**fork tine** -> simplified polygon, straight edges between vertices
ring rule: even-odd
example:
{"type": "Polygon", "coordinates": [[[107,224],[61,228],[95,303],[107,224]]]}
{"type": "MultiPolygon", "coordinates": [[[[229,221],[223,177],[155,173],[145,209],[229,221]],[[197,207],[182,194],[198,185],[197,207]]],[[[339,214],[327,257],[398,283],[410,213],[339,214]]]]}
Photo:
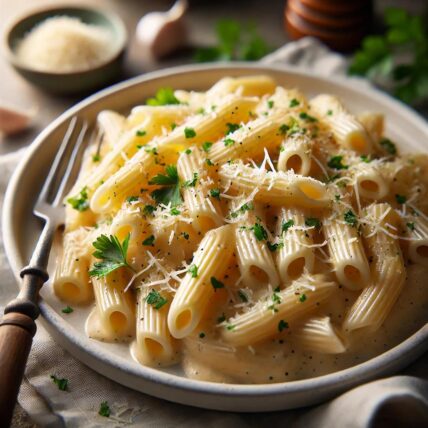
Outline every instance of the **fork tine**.
{"type": "Polygon", "coordinates": [[[68,158],[68,163],[52,205],[55,206],[60,205],[62,202],[68,187],[69,183],[74,171],[80,166],[81,157],[82,157],[85,146],[84,142],[88,127],[87,121],[84,121],[75,145],[69,159],[68,158]]]}
{"type": "Polygon", "coordinates": [[[69,146],[72,141],[72,137],[77,121],[77,117],[73,117],[70,122],[68,126],[67,130],[56,155],[53,162],[43,186],[38,199],[38,203],[43,202],[48,202],[48,198],[52,191],[56,183],[56,179],[59,172],[63,164],[65,154],[69,146]]]}

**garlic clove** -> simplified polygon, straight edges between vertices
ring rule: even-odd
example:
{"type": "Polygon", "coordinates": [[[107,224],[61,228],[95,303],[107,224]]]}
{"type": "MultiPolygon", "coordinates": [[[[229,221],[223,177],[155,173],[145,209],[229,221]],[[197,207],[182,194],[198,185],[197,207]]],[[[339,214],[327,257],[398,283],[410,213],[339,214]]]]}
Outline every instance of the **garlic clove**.
{"type": "Polygon", "coordinates": [[[188,0],[177,0],[171,9],[165,12],[151,12],[142,17],[139,22],[136,29],[136,38],[141,48],[149,52],[154,58],[158,59],[169,54],[178,48],[184,45],[187,37],[187,33],[184,18],[185,13],[188,7],[188,0]]]}
{"type": "Polygon", "coordinates": [[[23,111],[11,106],[0,105],[0,133],[6,135],[10,135],[18,133],[28,128],[30,125],[35,115],[35,111],[34,110],[27,112],[28,111],[23,111]]]}

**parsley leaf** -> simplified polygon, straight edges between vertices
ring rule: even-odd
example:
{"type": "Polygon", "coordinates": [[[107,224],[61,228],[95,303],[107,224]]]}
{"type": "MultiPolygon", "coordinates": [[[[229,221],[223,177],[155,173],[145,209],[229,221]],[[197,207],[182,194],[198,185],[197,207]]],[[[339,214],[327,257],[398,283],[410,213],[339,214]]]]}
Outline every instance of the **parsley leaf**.
{"type": "Polygon", "coordinates": [[[157,290],[154,289],[153,288],[145,298],[145,300],[148,304],[152,306],[157,310],[161,309],[164,305],[168,303],[168,300],[161,295],[157,290]]]}
{"type": "Polygon", "coordinates": [[[384,150],[391,155],[395,155],[397,154],[397,150],[395,145],[392,141],[387,138],[382,138],[379,143],[384,150]]]}
{"type": "Polygon", "coordinates": [[[283,320],[280,320],[278,324],[278,328],[279,332],[281,332],[285,329],[289,327],[288,323],[283,320]]]}
{"type": "Polygon", "coordinates": [[[97,153],[92,156],[92,161],[95,162],[99,162],[101,159],[101,157],[99,153],[97,153]]]}
{"type": "Polygon", "coordinates": [[[409,230],[413,231],[415,230],[415,226],[414,222],[408,222],[407,224],[406,222],[406,226],[410,229],[409,230]]]}
{"type": "Polygon", "coordinates": [[[100,405],[100,407],[98,413],[100,415],[105,417],[109,417],[111,413],[111,410],[109,406],[107,401],[103,401],[100,405]]]}
{"type": "Polygon", "coordinates": [[[136,136],[141,137],[145,136],[148,133],[144,130],[137,130],[136,132],[136,136]]]}
{"type": "Polygon", "coordinates": [[[207,142],[209,141],[202,143],[202,149],[206,152],[208,153],[211,148],[213,144],[212,142],[207,142]]]}
{"type": "Polygon", "coordinates": [[[54,375],[51,375],[50,377],[55,384],[57,385],[58,389],[62,391],[66,391],[68,387],[68,379],[64,378],[59,378],[54,375]]]}
{"type": "Polygon", "coordinates": [[[152,198],[158,203],[161,203],[166,205],[171,202],[173,206],[181,204],[182,200],[180,192],[179,179],[176,166],[172,165],[168,165],[165,170],[166,174],[159,174],[152,178],[149,182],[149,184],[153,184],[165,186],[163,188],[155,190],[151,193],[152,198]]]}
{"type": "Polygon", "coordinates": [[[246,303],[248,302],[248,298],[244,291],[240,290],[238,290],[238,295],[241,300],[241,301],[246,303]]]}
{"type": "Polygon", "coordinates": [[[398,204],[405,204],[405,203],[407,199],[405,196],[399,194],[395,194],[395,198],[398,204]]]}
{"type": "Polygon", "coordinates": [[[67,201],[71,206],[72,208],[78,210],[79,212],[83,212],[89,209],[89,203],[87,190],[87,186],[85,186],[80,192],[79,194],[73,197],[68,197],[67,201]]]}
{"type": "Polygon", "coordinates": [[[143,239],[142,245],[147,246],[153,246],[155,239],[154,235],[151,235],[148,237],[144,240],[143,239]]]}
{"type": "Polygon", "coordinates": [[[114,235],[107,236],[102,234],[92,244],[96,250],[93,254],[94,257],[103,260],[100,262],[95,262],[92,269],[88,272],[90,276],[95,276],[98,278],[105,276],[117,269],[121,267],[128,267],[132,269],[126,259],[130,236],[130,234],[128,234],[121,244],[117,237],[114,235]]]}
{"type": "Polygon", "coordinates": [[[173,88],[168,87],[164,87],[166,88],[160,88],[156,93],[155,97],[153,98],[149,98],[146,103],[147,105],[154,106],[170,105],[175,104],[180,104],[180,101],[175,97],[173,88]]]}
{"type": "Polygon", "coordinates": [[[230,138],[226,138],[225,140],[224,138],[224,144],[227,148],[228,147],[234,144],[235,142],[234,140],[230,138]]]}
{"type": "Polygon", "coordinates": [[[255,223],[255,225],[250,229],[252,229],[257,240],[260,241],[267,239],[268,235],[266,229],[259,223],[255,223]]]}
{"type": "Polygon", "coordinates": [[[212,276],[210,279],[211,284],[216,292],[217,288],[218,289],[224,288],[224,284],[220,281],[216,279],[216,278],[212,276]]]}
{"type": "Polygon", "coordinates": [[[296,107],[296,106],[300,105],[300,102],[295,98],[294,98],[290,101],[289,106],[291,108],[296,107]]]}
{"type": "Polygon", "coordinates": [[[186,127],[184,130],[184,134],[187,139],[193,138],[196,137],[196,131],[192,128],[186,127]]]}
{"type": "Polygon", "coordinates": [[[136,196],[128,196],[130,197],[126,198],[126,202],[129,203],[138,201],[140,199],[136,196]]]}
{"type": "Polygon", "coordinates": [[[329,160],[327,164],[330,168],[338,170],[347,169],[348,169],[348,166],[343,164],[342,162],[343,158],[343,156],[339,155],[338,156],[334,156],[329,160]]]}
{"type": "Polygon", "coordinates": [[[321,221],[317,218],[313,217],[309,217],[305,219],[305,225],[309,227],[314,227],[317,229],[319,229],[321,226],[321,221]]]}
{"type": "Polygon", "coordinates": [[[306,294],[301,294],[299,298],[299,301],[302,303],[306,301],[307,299],[307,298],[306,294]]]}
{"type": "Polygon", "coordinates": [[[299,115],[300,118],[309,122],[316,122],[317,120],[316,118],[312,116],[305,112],[301,112],[299,115]]]}
{"type": "Polygon", "coordinates": [[[66,307],[61,310],[61,312],[65,314],[69,314],[73,312],[74,311],[73,308],[67,305],[66,307]]]}
{"type": "Polygon", "coordinates": [[[348,210],[348,211],[344,213],[344,218],[345,222],[353,227],[357,226],[358,222],[356,215],[352,210],[348,210]]]}
{"type": "Polygon", "coordinates": [[[240,128],[240,125],[236,123],[228,123],[226,124],[227,128],[226,135],[232,133],[240,128]]]}
{"type": "Polygon", "coordinates": [[[210,189],[210,196],[219,200],[220,200],[220,189],[216,188],[212,188],[214,189],[210,189]]]}
{"type": "Polygon", "coordinates": [[[188,271],[190,273],[192,278],[197,278],[198,274],[198,267],[194,264],[193,264],[189,266],[188,271]]]}
{"type": "Polygon", "coordinates": [[[289,228],[293,226],[294,225],[294,221],[295,220],[291,219],[287,221],[282,223],[281,228],[281,232],[287,232],[289,228]]]}
{"type": "Polygon", "coordinates": [[[194,177],[190,180],[185,181],[182,186],[182,187],[186,188],[191,187],[195,187],[196,184],[198,179],[198,173],[194,173],[193,176],[194,177]]]}

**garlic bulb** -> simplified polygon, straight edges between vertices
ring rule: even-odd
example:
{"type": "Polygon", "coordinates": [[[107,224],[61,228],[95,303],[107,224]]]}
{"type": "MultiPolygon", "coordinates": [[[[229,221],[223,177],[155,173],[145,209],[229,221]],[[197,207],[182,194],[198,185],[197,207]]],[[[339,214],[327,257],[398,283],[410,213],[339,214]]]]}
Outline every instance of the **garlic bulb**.
{"type": "Polygon", "coordinates": [[[184,21],[184,15],[188,7],[188,0],[177,0],[171,9],[165,12],[151,12],[142,17],[139,22],[136,29],[136,35],[137,41],[141,48],[150,53],[153,57],[157,59],[167,55],[178,48],[183,46],[186,40],[186,29],[184,21]]]}

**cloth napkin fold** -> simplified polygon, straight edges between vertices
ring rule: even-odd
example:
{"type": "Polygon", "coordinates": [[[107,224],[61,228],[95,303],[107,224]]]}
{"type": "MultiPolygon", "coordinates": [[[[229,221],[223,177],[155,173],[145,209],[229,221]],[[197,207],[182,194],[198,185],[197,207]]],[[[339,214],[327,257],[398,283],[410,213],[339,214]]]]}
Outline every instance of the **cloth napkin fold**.
{"type": "MultiPolygon", "coordinates": [[[[205,410],[167,402],[126,388],[89,369],[56,344],[39,323],[19,397],[19,403],[34,421],[42,427],[95,427],[108,426],[197,428],[202,426],[216,428],[247,428],[267,426],[274,427],[316,428],[415,427],[428,427],[428,373],[426,355],[407,370],[407,376],[397,376],[373,382],[356,388],[325,404],[316,407],[271,413],[245,414],[205,410]],[[60,392],[51,379],[51,375],[69,379],[69,392],[60,392]],[[102,401],[107,401],[113,412],[108,419],[97,414],[102,401]]],[[[261,60],[265,64],[291,64],[324,75],[344,75],[346,68],[346,59],[331,51],[315,39],[306,38],[299,41],[288,44],[261,60]]],[[[5,257],[1,238],[0,259],[0,270],[2,281],[0,292],[0,309],[2,314],[5,305],[16,293],[16,284],[5,257]]],[[[0,207],[2,208],[5,189],[10,176],[26,149],[0,157],[0,207]]]]}

